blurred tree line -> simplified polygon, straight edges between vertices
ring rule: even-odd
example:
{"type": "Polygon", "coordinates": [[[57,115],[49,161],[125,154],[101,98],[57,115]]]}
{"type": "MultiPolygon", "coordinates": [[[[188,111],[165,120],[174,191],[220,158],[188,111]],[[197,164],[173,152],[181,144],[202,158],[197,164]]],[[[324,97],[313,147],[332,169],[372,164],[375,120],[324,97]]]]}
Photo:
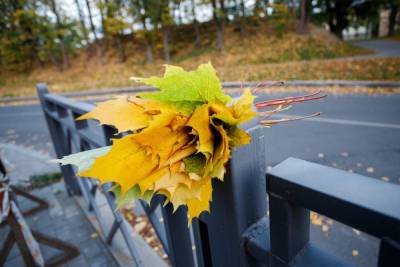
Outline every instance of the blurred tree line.
{"type": "Polygon", "coordinates": [[[70,61],[78,49],[85,49],[88,58],[95,57],[100,64],[104,62],[104,54],[108,46],[115,48],[120,62],[124,62],[126,58],[125,46],[127,37],[144,40],[147,62],[152,63],[154,59],[154,53],[157,37],[161,40],[163,57],[166,62],[171,61],[171,33],[182,24],[191,25],[195,37],[193,41],[195,47],[201,47],[201,22],[198,13],[210,13],[209,23],[215,26],[216,45],[220,52],[224,50],[225,25],[230,24],[236,25],[241,38],[246,38],[246,27],[251,19],[256,18],[266,23],[273,22],[274,27],[278,33],[284,33],[288,20],[295,21],[295,28],[299,34],[308,34],[310,22],[327,25],[332,33],[342,39],[343,30],[352,25],[363,25],[371,28],[376,34],[379,23],[379,10],[384,9],[390,10],[389,23],[389,35],[394,35],[399,11],[400,0],[260,0],[117,0],[0,0],[0,68],[20,70],[30,70],[51,63],[60,71],[69,69],[70,61]],[[68,6],[67,2],[75,6],[68,6]]]}

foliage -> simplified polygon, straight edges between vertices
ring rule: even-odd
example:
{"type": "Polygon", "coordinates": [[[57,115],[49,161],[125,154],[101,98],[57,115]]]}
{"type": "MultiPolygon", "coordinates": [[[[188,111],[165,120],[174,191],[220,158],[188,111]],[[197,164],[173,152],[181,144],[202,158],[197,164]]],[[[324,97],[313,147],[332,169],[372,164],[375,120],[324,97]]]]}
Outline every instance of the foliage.
{"type": "Polygon", "coordinates": [[[55,63],[60,56],[59,41],[60,37],[65,44],[68,51],[73,52],[79,44],[81,40],[76,22],[63,17],[62,23],[59,28],[46,14],[48,7],[45,2],[18,1],[14,4],[8,3],[4,3],[10,8],[2,10],[0,22],[0,51],[1,67],[6,69],[25,70],[32,67],[34,64],[41,65],[46,61],[52,60],[55,63]],[[40,8],[44,9],[46,12],[39,12],[40,8]]]}
{"type": "Polygon", "coordinates": [[[272,20],[273,26],[278,37],[282,37],[282,36],[287,30],[289,22],[289,13],[287,7],[283,4],[281,3],[271,4],[272,12],[271,18],[272,20]]]}
{"type": "MultiPolygon", "coordinates": [[[[153,63],[162,54],[165,61],[181,59],[188,55],[195,55],[216,47],[225,52],[230,49],[226,42],[229,34],[224,34],[233,24],[236,32],[240,31],[239,45],[251,39],[255,32],[251,28],[255,25],[271,28],[261,34],[269,39],[274,34],[280,37],[289,32],[297,20],[297,13],[301,12],[299,1],[266,1],[258,0],[251,6],[245,1],[209,0],[205,1],[151,0],[75,0],[79,14],[80,24],[69,16],[71,11],[66,12],[64,2],[57,0],[3,0],[0,4],[0,66],[2,70],[28,71],[51,64],[64,71],[69,65],[68,57],[73,58],[79,48],[84,48],[88,58],[92,55],[90,47],[96,46],[97,63],[105,63],[109,58],[104,56],[118,51],[120,63],[128,59],[135,60],[136,53],[146,55],[146,59],[140,57],[139,62],[153,63]],[[209,19],[214,21],[214,27],[210,27],[211,23],[207,21],[200,23],[196,15],[196,9],[211,8],[215,11],[209,19]],[[196,44],[185,54],[180,51],[187,47],[186,43],[196,44]],[[100,19],[99,27],[92,21],[100,19]],[[183,35],[178,28],[187,29],[183,35]],[[135,50],[127,51],[133,45],[135,50]],[[92,16],[98,12],[100,16],[92,16]],[[89,20],[90,26],[86,25],[89,20]]],[[[385,8],[390,9],[395,14],[399,8],[397,0],[376,0],[360,1],[350,0],[338,1],[318,0],[312,1],[312,7],[307,10],[315,23],[329,25],[331,31],[338,36],[342,37],[342,31],[348,26],[370,25],[374,33],[378,31],[378,9],[385,8]]],[[[395,16],[390,15],[391,35],[395,35],[395,16]]],[[[312,51],[300,51],[304,58],[311,58],[312,51]]]]}
{"type": "Polygon", "coordinates": [[[253,118],[257,114],[251,108],[254,98],[248,89],[239,100],[232,102],[230,97],[222,92],[220,82],[211,64],[202,64],[195,71],[187,72],[181,68],[167,65],[164,76],[136,80],[158,86],[160,92],[152,94],[142,94],[142,98],[122,96],[99,104],[94,110],[77,119],[98,119],[100,123],[113,125],[121,132],[133,132],[118,139],[114,139],[112,146],[73,154],[56,161],[62,164],[72,164],[78,167],[78,176],[96,178],[102,183],[114,182],[113,190],[119,206],[133,199],[142,198],[148,200],[154,193],[166,196],[166,203],[172,203],[174,210],[183,205],[187,205],[189,222],[203,211],[208,211],[212,193],[212,178],[223,181],[226,170],[225,166],[230,157],[230,149],[250,143],[250,136],[237,125],[253,118]]]}

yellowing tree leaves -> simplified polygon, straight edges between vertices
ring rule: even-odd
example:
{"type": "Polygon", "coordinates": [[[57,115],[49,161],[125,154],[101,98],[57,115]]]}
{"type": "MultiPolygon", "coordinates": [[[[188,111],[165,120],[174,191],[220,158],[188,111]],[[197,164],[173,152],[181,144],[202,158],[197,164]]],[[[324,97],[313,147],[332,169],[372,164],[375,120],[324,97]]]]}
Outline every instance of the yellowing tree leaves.
{"type": "Polygon", "coordinates": [[[187,72],[179,67],[167,66],[164,77],[153,77],[146,79],[136,79],[144,83],[156,86],[162,91],[152,94],[141,94],[142,98],[122,96],[99,104],[94,110],[80,117],[79,119],[95,118],[103,124],[114,125],[121,132],[130,131],[134,132],[113,140],[112,146],[71,155],[58,161],[63,164],[73,164],[79,167],[79,176],[97,178],[101,183],[114,182],[113,190],[117,198],[118,206],[137,198],[148,199],[154,194],[160,194],[166,196],[166,203],[171,203],[175,210],[185,204],[188,208],[189,222],[200,215],[202,211],[210,211],[210,202],[212,198],[212,178],[223,180],[226,170],[226,165],[229,160],[231,148],[248,143],[252,140],[247,133],[238,127],[240,123],[249,120],[255,116],[252,106],[254,98],[248,90],[241,98],[229,104],[231,98],[222,92],[220,83],[211,64],[202,64],[196,71],[187,72]]]}
{"type": "Polygon", "coordinates": [[[90,112],[83,115],[78,118],[79,120],[88,119],[95,119],[99,120],[101,124],[113,125],[121,132],[131,130],[133,131],[147,127],[151,118],[151,115],[146,113],[143,107],[128,101],[128,96],[121,96],[115,99],[99,103],[95,109],[90,112]]]}
{"type": "Polygon", "coordinates": [[[159,160],[151,157],[146,151],[145,148],[141,147],[133,138],[133,135],[128,135],[119,139],[114,139],[111,150],[103,156],[97,158],[91,168],[82,172],[79,172],[78,175],[84,177],[91,177],[99,179],[101,183],[115,182],[121,186],[121,195],[123,195],[132,187],[149,176],[158,166],[159,160]]]}

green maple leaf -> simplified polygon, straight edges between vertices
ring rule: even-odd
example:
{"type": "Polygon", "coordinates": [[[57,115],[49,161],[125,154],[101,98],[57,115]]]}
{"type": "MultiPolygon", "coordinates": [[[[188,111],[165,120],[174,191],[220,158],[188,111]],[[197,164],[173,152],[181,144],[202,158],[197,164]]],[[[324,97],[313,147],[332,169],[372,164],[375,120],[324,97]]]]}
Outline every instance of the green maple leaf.
{"type": "Polygon", "coordinates": [[[200,176],[203,175],[205,167],[206,162],[206,158],[203,154],[199,153],[190,156],[183,159],[183,161],[185,165],[185,169],[188,173],[192,172],[195,173],[200,176]]]}
{"type": "Polygon", "coordinates": [[[220,103],[225,104],[233,100],[229,96],[223,93],[221,83],[211,63],[201,64],[196,70],[190,71],[186,71],[181,67],[169,65],[165,65],[165,72],[163,77],[157,77],[153,76],[149,78],[132,78],[136,81],[159,88],[160,92],[150,93],[144,93],[140,94],[141,97],[156,100],[174,105],[177,109],[185,113],[190,113],[195,107],[205,103],[220,103]]]}
{"type": "Polygon", "coordinates": [[[121,193],[121,187],[118,185],[116,185],[111,188],[111,190],[114,194],[116,200],[116,204],[118,209],[131,202],[136,200],[141,199],[145,201],[150,204],[151,199],[154,193],[155,192],[151,190],[147,190],[144,194],[141,194],[140,186],[136,185],[134,186],[126,192],[126,194],[122,196],[121,193]]]}

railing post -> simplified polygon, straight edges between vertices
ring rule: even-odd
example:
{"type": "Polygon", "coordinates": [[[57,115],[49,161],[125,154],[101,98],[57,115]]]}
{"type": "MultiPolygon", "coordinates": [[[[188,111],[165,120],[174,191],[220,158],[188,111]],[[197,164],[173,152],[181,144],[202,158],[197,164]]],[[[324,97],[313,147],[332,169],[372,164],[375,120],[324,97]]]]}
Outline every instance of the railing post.
{"type": "Polygon", "coordinates": [[[186,207],[181,207],[174,213],[170,202],[166,207],[162,207],[162,210],[167,239],[168,247],[168,255],[171,262],[172,266],[177,267],[190,267],[195,266],[194,257],[188,224],[187,215],[187,211],[186,207]]]}
{"type": "Polygon", "coordinates": [[[280,266],[289,266],[289,264],[302,249],[308,244],[310,228],[309,210],[303,208],[275,195],[269,194],[270,233],[270,240],[272,256],[271,259],[271,267],[280,266]]]}
{"type": "Polygon", "coordinates": [[[381,241],[379,251],[378,263],[378,267],[387,267],[394,266],[394,264],[396,264],[400,263],[400,242],[397,242],[388,238],[383,238],[381,241]]]}
{"type": "Polygon", "coordinates": [[[239,147],[232,151],[232,157],[229,164],[227,174],[225,175],[224,182],[216,181],[213,184],[213,196],[211,206],[211,213],[201,217],[200,221],[194,225],[194,230],[196,245],[196,250],[199,249],[198,257],[202,257],[198,262],[204,266],[263,266],[249,255],[245,252],[242,236],[243,232],[251,225],[267,214],[267,195],[265,189],[265,158],[264,135],[263,130],[256,126],[247,131],[252,137],[251,144],[239,147]]]}
{"type": "MultiPolygon", "coordinates": [[[[39,98],[46,121],[48,126],[49,132],[53,142],[52,141],[57,157],[59,158],[68,154],[68,152],[65,143],[64,132],[61,124],[50,117],[47,113],[48,106],[45,99],[45,95],[48,94],[47,84],[41,83],[36,86],[39,98]]],[[[63,175],[65,184],[69,195],[80,195],[81,193],[80,189],[72,168],[69,164],[66,166],[61,166],[61,170],[63,175]]]]}

